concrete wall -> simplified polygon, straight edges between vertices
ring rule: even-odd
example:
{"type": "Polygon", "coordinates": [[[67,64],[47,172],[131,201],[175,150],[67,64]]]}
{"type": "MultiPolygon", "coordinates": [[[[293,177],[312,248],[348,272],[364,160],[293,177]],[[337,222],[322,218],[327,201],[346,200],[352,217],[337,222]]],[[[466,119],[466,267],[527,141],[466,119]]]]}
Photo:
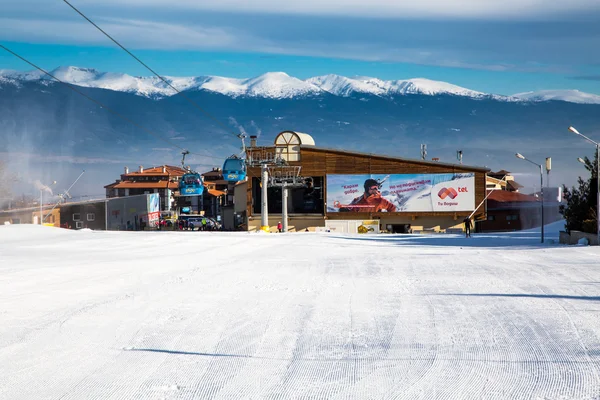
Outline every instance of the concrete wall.
{"type": "MultiPolygon", "coordinates": [[[[384,233],[388,232],[387,225],[410,225],[413,233],[426,232],[444,232],[449,229],[453,231],[463,230],[462,218],[455,219],[451,216],[440,216],[436,217],[432,216],[414,218],[410,217],[391,216],[389,217],[381,217],[380,222],[379,230],[384,233]]],[[[303,231],[307,228],[311,231],[326,227],[326,217],[317,214],[313,215],[291,216],[288,220],[288,230],[292,232],[295,231],[303,231]]],[[[248,231],[255,231],[260,229],[261,219],[260,213],[249,218],[248,231]]],[[[269,214],[269,222],[270,230],[276,232],[277,223],[281,220],[281,214],[269,214]]],[[[327,219],[327,223],[337,221],[343,222],[348,220],[336,219],[327,219]]]]}
{"type": "Polygon", "coordinates": [[[566,244],[573,245],[578,243],[579,239],[583,238],[587,238],[591,246],[592,245],[598,245],[597,235],[578,231],[571,231],[570,234],[566,232],[562,231],[559,234],[559,242],[562,244],[566,244]]]}
{"type": "Polygon", "coordinates": [[[149,195],[137,195],[137,196],[113,198],[109,200],[107,207],[107,230],[136,230],[140,229],[140,222],[145,221],[148,227],[148,199],[149,195]]]}
{"type": "Polygon", "coordinates": [[[65,204],[61,207],[60,220],[61,226],[70,229],[81,229],[104,230],[106,229],[106,223],[105,218],[106,214],[106,205],[104,201],[100,201],[96,202],[65,204]]]}
{"type": "Polygon", "coordinates": [[[409,225],[413,232],[414,233],[426,231],[443,232],[447,229],[462,229],[463,225],[462,220],[465,217],[455,218],[449,215],[445,215],[443,216],[431,216],[413,217],[389,216],[381,217],[380,222],[380,229],[384,232],[388,231],[387,226],[390,225],[409,225]]]}
{"type": "MultiPolygon", "coordinates": [[[[300,232],[305,231],[308,227],[309,231],[314,231],[318,227],[325,227],[325,221],[323,215],[316,215],[312,216],[293,216],[288,218],[288,232],[300,232]]],[[[260,230],[261,224],[261,217],[260,214],[249,218],[248,225],[248,231],[255,231],[260,230]]],[[[277,223],[282,220],[281,218],[281,214],[270,214],[268,220],[269,226],[271,232],[277,232],[277,223]]]]}

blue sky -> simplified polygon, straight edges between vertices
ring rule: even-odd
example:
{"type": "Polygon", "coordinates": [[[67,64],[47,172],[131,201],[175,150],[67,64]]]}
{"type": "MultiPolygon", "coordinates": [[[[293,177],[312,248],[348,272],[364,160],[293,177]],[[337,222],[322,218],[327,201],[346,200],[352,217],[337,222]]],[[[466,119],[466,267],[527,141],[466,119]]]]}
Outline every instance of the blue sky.
{"type": "MultiPolygon", "coordinates": [[[[184,0],[174,3],[161,0],[79,0],[72,3],[160,73],[173,76],[212,75],[247,78],[271,71],[282,71],[302,79],[331,73],[349,76],[370,76],[385,79],[403,79],[421,77],[449,82],[475,90],[505,95],[547,89],[575,89],[600,95],[600,0],[505,0],[501,1],[477,0],[423,0],[419,2],[379,0],[311,0],[282,2],[273,0],[205,0],[201,2],[184,0]]],[[[24,0],[4,5],[0,23],[0,42],[45,69],[68,65],[147,76],[148,72],[61,1],[24,0]]],[[[0,69],[31,70],[29,66],[4,51],[0,56],[0,69]]]]}

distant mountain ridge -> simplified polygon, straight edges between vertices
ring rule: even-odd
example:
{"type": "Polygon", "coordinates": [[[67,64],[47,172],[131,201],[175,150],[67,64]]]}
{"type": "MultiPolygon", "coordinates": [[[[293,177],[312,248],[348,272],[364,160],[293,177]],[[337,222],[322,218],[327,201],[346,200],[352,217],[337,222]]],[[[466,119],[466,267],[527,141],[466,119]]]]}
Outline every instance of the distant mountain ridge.
{"type": "MultiPolygon", "coordinates": [[[[401,80],[384,80],[368,77],[351,78],[333,74],[314,77],[303,80],[290,76],[283,72],[269,72],[253,78],[243,79],[213,76],[180,77],[164,76],[165,80],[180,91],[205,90],[225,95],[232,98],[243,97],[251,97],[277,99],[288,99],[307,96],[314,96],[326,93],[340,97],[347,97],[369,95],[383,98],[404,95],[427,95],[431,96],[444,95],[460,96],[475,99],[491,99],[500,101],[515,102],[523,101],[534,102],[557,100],[581,104],[600,104],[600,96],[575,90],[548,90],[520,93],[511,96],[507,96],[485,93],[461,87],[450,83],[420,78],[401,80]]],[[[90,68],[68,66],[55,69],[51,73],[61,80],[79,86],[104,89],[136,94],[144,97],[156,99],[172,96],[176,92],[157,77],[136,77],[121,73],[103,72],[90,68]]],[[[38,71],[27,72],[0,70],[0,83],[6,83],[18,86],[24,82],[41,81],[52,82],[52,78],[38,71]]]]}

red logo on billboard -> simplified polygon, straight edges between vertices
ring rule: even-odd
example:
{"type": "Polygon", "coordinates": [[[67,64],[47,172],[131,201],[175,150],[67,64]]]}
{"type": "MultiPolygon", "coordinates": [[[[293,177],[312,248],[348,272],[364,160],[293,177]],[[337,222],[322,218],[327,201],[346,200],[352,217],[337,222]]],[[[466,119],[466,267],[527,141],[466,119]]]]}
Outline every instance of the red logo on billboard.
{"type": "Polygon", "coordinates": [[[438,193],[438,197],[442,199],[444,199],[447,197],[451,198],[449,199],[454,199],[458,196],[458,192],[453,188],[442,188],[438,193]]]}

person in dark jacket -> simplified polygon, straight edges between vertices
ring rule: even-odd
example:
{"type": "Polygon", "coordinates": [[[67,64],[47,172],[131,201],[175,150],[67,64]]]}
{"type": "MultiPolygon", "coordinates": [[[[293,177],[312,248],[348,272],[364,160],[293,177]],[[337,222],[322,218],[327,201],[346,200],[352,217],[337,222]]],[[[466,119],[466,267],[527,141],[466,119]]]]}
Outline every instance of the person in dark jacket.
{"type": "Polygon", "coordinates": [[[471,233],[472,225],[471,219],[468,217],[467,217],[463,220],[464,224],[464,228],[466,237],[471,237],[471,233]]]}

